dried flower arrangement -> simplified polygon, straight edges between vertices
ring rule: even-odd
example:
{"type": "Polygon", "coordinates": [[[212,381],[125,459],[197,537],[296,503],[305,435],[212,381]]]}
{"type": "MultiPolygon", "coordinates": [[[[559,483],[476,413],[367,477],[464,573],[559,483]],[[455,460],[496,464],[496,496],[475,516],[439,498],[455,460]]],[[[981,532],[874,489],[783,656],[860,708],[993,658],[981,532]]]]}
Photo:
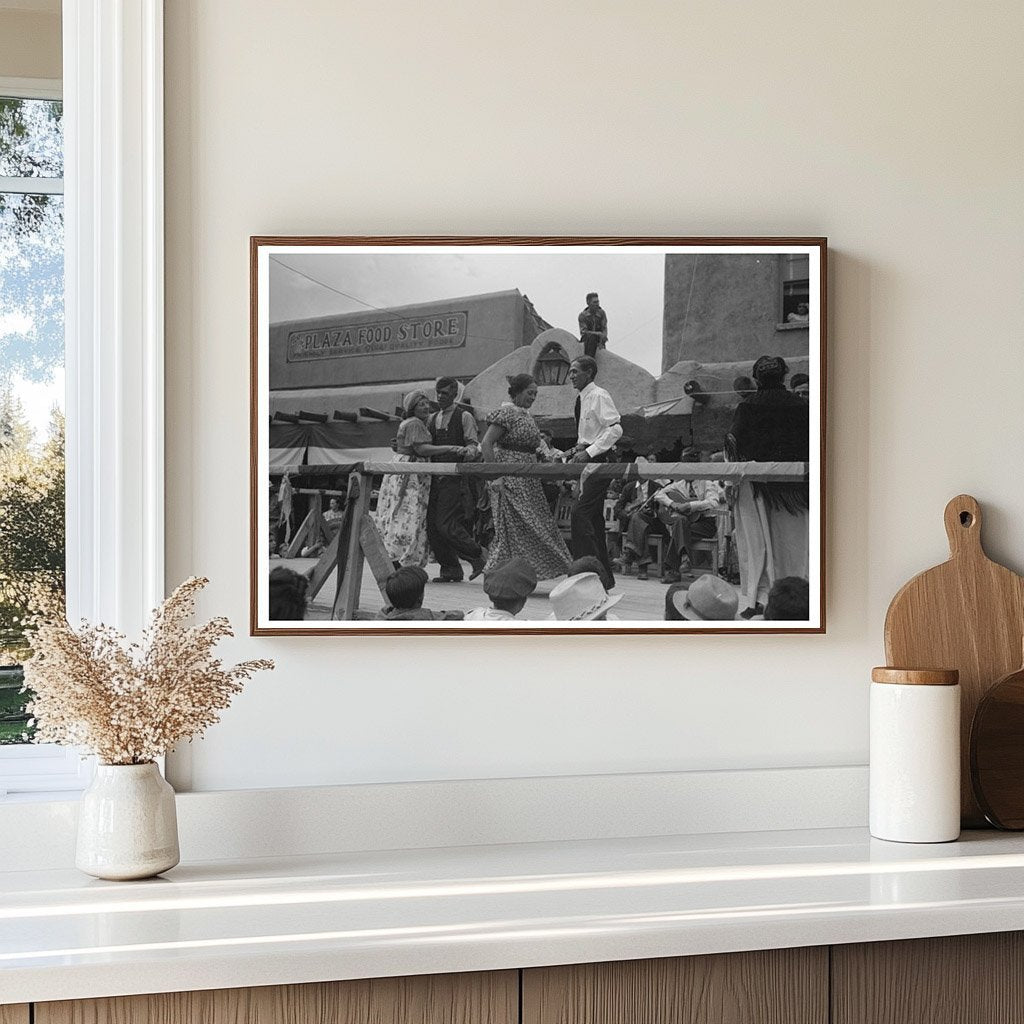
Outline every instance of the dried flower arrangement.
{"type": "Polygon", "coordinates": [[[32,641],[34,655],[25,662],[25,688],[35,695],[27,707],[37,721],[35,740],[85,748],[106,764],[123,765],[149,763],[183,739],[195,737],[219,720],[219,716],[252,673],[274,668],[272,660],[250,660],[226,669],[212,651],[220,639],[234,635],[226,618],[218,617],[203,625],[187,627],[186,622],[194,613],[196,597],[209,580],[193,576],[181,584],[155,611],[141,642],[126,646],[126,637],[110,627],[83,622],[77,631],[62,617],[38,619],[32,641]]]}

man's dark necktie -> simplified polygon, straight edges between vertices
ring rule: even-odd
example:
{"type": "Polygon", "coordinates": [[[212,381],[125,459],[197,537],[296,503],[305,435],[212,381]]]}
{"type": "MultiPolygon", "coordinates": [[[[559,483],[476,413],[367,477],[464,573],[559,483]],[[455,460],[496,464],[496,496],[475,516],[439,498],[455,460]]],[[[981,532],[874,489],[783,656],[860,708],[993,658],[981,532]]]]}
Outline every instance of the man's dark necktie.
{"type": "Polygon", "coordinates": [[[577,394],[574,407],[574,417],[575,423],[578,429],[581,413],[581,397],[577,394]]]}

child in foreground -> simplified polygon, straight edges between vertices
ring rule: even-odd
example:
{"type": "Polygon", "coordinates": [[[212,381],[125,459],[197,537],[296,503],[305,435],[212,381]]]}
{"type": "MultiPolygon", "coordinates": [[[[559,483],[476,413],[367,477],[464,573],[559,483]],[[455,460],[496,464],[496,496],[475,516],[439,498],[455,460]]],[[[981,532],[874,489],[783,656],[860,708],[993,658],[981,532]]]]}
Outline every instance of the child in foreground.
{"type": "Polygon", "coordinates": [[[441,611],[435,612],[422,606],[428,575],[423,568],[416,566],[406,566],[395,570],[386,580],[384,586],[385,595],[390,603],[379,614],[378,618],[393,621],[432,620],[457,620],[463,618],[463,613],[456,611],[441,611]]]}
{"type": "Polygon", "coordinates": [[[491,602],[491,608],[475,608],[465,615],[465,621],[502,621],[513,620],[525,606],[527,599],[537,587],[537,576],[532,566],[522,558],[515,558],[497,567],[485,574],[483,588],[491,602]]]}

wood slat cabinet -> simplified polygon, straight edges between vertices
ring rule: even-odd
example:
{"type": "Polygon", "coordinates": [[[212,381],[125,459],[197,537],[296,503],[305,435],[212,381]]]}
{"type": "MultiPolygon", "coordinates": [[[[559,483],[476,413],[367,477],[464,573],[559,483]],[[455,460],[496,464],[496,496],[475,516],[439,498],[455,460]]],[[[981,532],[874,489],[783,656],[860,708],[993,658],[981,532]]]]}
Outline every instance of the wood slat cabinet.
{"type": "Polygon", "coordinates": [[[533,969],[523,971],[522,1024],[825,1024],[828,1019],[828,948],[816,947],[533,969]]]}
{"type": "Polygon", "coordinates": [[[0,1007],[0,1024],[141,1024],[1009,1024],[1024,1023],[1024,932],[736,953],[499,971],[36,1003],[33,1017],[25,1005],[0,1007]]]}
{"type": "Polygon", "coordinates": [[[86,1000],[35,1003],[34,1024],[519,1024],[518,970],[493,972],[424,976],[148,995],[86,1000]]]}
{"type": "Polygon", "coordinates": [[[1024,933],[1013,932],[833,946],[831,961],[832,1024],[1013,1024],[1024,1021],[1024,933]]]}

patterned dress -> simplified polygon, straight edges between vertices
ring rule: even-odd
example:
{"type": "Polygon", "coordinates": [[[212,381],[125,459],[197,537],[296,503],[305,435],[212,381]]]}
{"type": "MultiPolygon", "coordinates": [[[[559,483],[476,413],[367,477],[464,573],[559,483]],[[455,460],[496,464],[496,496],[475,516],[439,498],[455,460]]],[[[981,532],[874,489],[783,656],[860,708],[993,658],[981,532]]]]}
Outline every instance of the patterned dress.
{"type": "MultiPolygon", "coordinates": [[[[501,487],[492,486],[491,493],[494,535],[485,572],[516,557],[526,558],[536,572],[538,579],[551,579],[567,573],[571,557],[550,510],[539,479],[527,477],[501,477],[501,487]]],[[[495,459],[499,462],[532,464],[538,461],[536,451],[542,441],[535,420],[525,409],[512,405],[504,405],[487,417],[487,423],[503,427],[505,432],[495,446],[495,459]]]]}
{"type": "MultiPolygon", "coordinates": [[[[374,518],[390,558],[402,566],[426,566],[428,559],[426,520],[430,489],[430,476],[424,475],[385,474],[380,490],[374,518]]],[[[394,462],[418,462],[413,445],[420,443],[431,443],[430,431],[422,421],[412,416],[399,425],[394,462]]]]}

